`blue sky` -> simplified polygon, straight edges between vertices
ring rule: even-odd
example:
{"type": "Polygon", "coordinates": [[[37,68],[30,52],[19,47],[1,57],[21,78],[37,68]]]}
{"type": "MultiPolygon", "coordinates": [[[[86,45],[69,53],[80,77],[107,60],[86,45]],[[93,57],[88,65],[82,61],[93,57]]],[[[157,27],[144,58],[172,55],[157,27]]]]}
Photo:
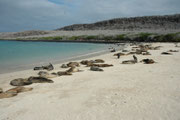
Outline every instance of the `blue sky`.
{"type": "Polygon", "coordinates": [[[12,32],[37,29],[35,30],[51,30],[62,27],[67,25],[83,23],[89,23],[107,19],[122,17],[128,17],[150,15],[160,15],[180,13],[180,0],[0,0],[0,32],[12,32]]]}

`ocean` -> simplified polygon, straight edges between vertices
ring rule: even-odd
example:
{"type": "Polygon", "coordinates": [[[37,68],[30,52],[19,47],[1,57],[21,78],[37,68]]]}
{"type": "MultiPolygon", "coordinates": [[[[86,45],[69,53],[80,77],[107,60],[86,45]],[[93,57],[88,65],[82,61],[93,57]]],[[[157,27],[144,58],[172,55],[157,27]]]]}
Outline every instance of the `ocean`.
{"type": "Polygon", "coordinates": [[[108,50],[108,47],[113,46],[109,44],[104,44],[84,43],[77,43],[57,42],[31,42],[11,41],[0,41],[0,74],[3,73],[16,71],[20,69],[28,69],[34,66],[43,65],[45,65],[49,63],[60,63],[60,62],[68,60],[68,59],[77,58],[81,56],[84,56],[98,52],[104,52],[108,50]]]}

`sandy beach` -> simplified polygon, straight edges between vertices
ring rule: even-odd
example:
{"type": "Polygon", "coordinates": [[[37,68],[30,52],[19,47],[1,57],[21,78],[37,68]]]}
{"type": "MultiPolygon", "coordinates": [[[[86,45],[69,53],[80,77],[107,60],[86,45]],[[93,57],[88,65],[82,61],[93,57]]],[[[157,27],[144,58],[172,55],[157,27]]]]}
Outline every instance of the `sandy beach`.
{"type": "MultiPolygon", "coordinates": [[[[148,50],[152,55],[145,56],[143,55],[136,55],[139,61],[146,58],[151,58],[157,62],[154,64],[144,64],[140,62],[132,65],[121,64],[123,60],[133,59],[132,55],[122,56],[118,59],[111,53],[96,56],[88,59],[88,60],[101,59],[105,60],[105,63],[114,65],[111,67],[103,68],[104,72],[90,71],[89,68],[82,65],[78,68],[83,72],[77,72],[70,76],[64,76],[53,78],[54,83],[39,83],[26,86],[34,89],[28,92],[20,93],[15,97],[0,99],[0,120],[179,120],[180,118],[180,70],[180,52],[174,52],[173,55],[161,55],[161,53],[170,50],[180,50],[180,48],[176,47],[173,43],[153,43],[152,46],[164,46],[159,50],[148,50]]],[[[33,76],[37,76],[38,71],[31,70],[33,69],[10,73],[0,74],[0,86],[4,91],[14,87],[8,83],[15,78],[23,78],[33,76]]],[[[60,68],[61,64],[56,64],[55,69],[51,72],[63,71],[67,69],[60,68]]],[[[132,46],[129,46],[125,49],[130,50],[132,46]]],[[[79,62],[82,60],[76,60],[79,62]]]]}

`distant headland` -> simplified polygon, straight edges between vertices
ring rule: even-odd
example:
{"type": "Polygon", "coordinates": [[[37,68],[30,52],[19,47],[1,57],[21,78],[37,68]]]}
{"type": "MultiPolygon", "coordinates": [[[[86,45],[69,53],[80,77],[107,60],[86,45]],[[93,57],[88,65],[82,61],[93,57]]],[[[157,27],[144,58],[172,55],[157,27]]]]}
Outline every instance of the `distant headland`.
{"type": "Polygon", "coordinates": [[[134,17],[126,18],[117,18],[109,20],[100,21],[95,23],[87,24],[76,24],[59,28],[55,30],[49,31],[45,31],[35,30],[20,32],[0,33],[0,39],[4,40],[8,40],[35,41],[42,41],[71,42],[100,42],[104,43],[104,42],[108,43],[121,42],[135,42],[133,41],[140,42],[180,42],[180,14],[173,14],[175,15],[153,16],[134,17]]]}

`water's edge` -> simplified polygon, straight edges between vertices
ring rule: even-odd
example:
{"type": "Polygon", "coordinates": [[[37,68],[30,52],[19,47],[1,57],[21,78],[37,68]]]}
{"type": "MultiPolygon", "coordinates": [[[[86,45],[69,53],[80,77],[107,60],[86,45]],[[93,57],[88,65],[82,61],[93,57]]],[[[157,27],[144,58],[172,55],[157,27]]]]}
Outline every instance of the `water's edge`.
{"type": "MultiPolygon", "coordinates": [[[[84,59],[88,59],[93,57],[97,57],[97,56],[106,54],[110,53],[109,50],[102,50],[100,51],[94,52],[86,54],[80,55],[79,56],[66,58],[67,59],[57,60],[51,61],[52,64],[56,66],[56,65],[66,63],[72,61],[78,61],[84,59]]],[[[12,73],[15,72],[27,70],[32,69],[36,66],[40,66],[45,65],[50,63],[47,62],[40,62],[42,63],[37,63],[25,65],[20,65],[15,68],[12,70],[8,69],[10,70],[4,71],[0,71],[0,74],[12,73]]],[[[125,47],[123,46],[120,47],[122,48],[116,48],[116,50],[121,50],[125,47]]]]}

